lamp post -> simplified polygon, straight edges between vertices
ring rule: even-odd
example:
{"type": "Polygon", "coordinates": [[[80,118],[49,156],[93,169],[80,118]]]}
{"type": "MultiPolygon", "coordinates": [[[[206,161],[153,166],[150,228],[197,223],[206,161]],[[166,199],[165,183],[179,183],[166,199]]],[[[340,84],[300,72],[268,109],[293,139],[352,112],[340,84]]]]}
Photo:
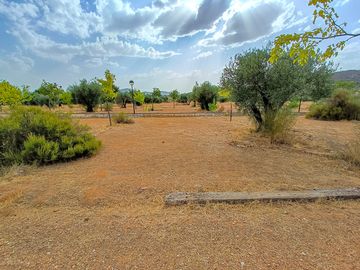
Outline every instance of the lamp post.
{"type": "Polygon", "coordinates": [[[134,94],[134,89],[133,91],[134,81],[132,80],[130,80],[129,83],[131,87],[132,95],[133,109],[133,114],[137,113],[136,112],[135,109],[136,103],[135,105],[134,94]]]}

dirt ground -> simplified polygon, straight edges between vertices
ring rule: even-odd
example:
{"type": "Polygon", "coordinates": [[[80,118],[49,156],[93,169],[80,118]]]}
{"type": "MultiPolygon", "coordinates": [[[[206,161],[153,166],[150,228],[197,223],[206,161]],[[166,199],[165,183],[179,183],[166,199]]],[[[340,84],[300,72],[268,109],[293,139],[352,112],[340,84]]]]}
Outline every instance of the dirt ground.
{"type": "Polygon", "coordinates": [[[80,121],[91,126],[94,133],[104,144],[98,155],[91,158],[40,168],[16,170],[0,180],[0,269],[239,269],[360,269],[360,201],[322,201],[311,203],[220,205],[165,207],[163,201],[165,194],[174,191],[254,191],[299,190],[318,188],[360,187],[360,169],[338,159],[336,149],[340,149],[354,138],[354,126],[360,126],[359,122],[326,122],[309,120],[299,117],[294,131],[293,146],[272,146],[266,139],[251,133],[251,126],[246,117],[235,117],[231,123],[224,117],[191,118],[150,118],[136,119],[135,124],[107,127],[107,119],[88,119],[80,121]]]}
{"type": "MultiPolygon", "coordinates": [[[[164,102],[166,103],[154,104],[155,105],[149,104],[144,104],[140,106],[135,107],[137,113],[184,113],[197,112],[201,112],[201,109],[198,103],[195,108],[191,102],[191,105],[180,103],[175,103],[169,102],[164,102]],[[153,105],[154,110],[151,110],[153,105]]],[[[85,112],[84,106],[78,105],[73,105],[70,107],[65,105],[61,107],[56,107],[55,110],[59,111],[77,113],[81,113],[85,112]]],[[[120,112],[133,113],[133,108],[132,104],[127,104],[127,108],[122,108],[118,105],[114,104],[112,108],[112,113],[120,112]]],[[[230,111],[231,107],[230,101],[225,103],[218,103],[218,110],[226,112],[230,111]]],[[[105,112],[103,109],[102,111],[100,106],[96,108],[96,112],[105,112]]],[[[237,110],[235,105],[233,103],[233,111],[236,112],[237,110]]]]}

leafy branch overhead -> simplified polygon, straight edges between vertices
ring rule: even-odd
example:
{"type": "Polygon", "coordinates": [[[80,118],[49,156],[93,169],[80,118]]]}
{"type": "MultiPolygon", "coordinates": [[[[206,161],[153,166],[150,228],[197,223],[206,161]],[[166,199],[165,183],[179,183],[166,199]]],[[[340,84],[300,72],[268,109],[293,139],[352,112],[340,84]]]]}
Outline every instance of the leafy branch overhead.
{"type": "Polygon", "coordinates": [[[314,57],[318,54],[320,55],[320,60],[324,61],[334,56],[337,56],[339,50],[343,50],[347,42],[352,39],[360,36],[360,33],[352,33],[346,30],[347,22],[339,22],[339,17],[332,5],[333,0],[310,0],[308,5],[315,8],[313,15],[313,24],[316,25],[319,21],[322,26],[317,27],[312,30],[300,34],[296,33],[292,34],[284,34],[277,37],[274,42],[274,47],[271,52],[271,56],[269,60],[273,63],[278,60],[285,50],[289,50],[290,56],[294,58],[294,61],[302,65],[306,64],[309,58],[314,57]],[[320,52],[318,46],[325,41],[333,39],[336,41],[327,46],[326,49],[320,52]]]}

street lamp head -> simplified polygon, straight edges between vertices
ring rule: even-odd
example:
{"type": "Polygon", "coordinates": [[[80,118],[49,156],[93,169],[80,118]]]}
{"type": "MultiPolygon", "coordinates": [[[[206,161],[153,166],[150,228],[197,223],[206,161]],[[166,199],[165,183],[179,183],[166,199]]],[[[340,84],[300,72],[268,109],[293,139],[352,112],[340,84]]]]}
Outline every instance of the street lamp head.
{"type": "Polygon", "coordinates": [[[134,85],[134,81],[132,80],[129,81],[130,86],[133,86],[134,85]]]}

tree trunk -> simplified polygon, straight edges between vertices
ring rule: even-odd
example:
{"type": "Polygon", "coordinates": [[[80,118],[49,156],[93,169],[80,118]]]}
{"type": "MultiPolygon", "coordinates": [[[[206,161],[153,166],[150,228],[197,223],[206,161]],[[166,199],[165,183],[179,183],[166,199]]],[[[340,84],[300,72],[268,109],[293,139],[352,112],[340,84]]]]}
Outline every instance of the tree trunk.
{"type": "MultiPolygon", "coordinates": [[[[112,122],[109,108],[107,111],[108,113],[108,117],[110,125],[111,126],[112,126],[112,122]]],[[[108,109],[109,107],[109,105],[107,101],[106,106],[108,109]]]]}
{"type": "Polygon", "coordinates": [[[300,114],[301,108],[302,98],[300,98],[299,103],[298,111],[300,114]]]}
{"type": "Polygon", "coordinates": [[[260,110],[255,106],[252,106],[251,109],[252,114],[257,124],[257,131],[258,131],[262,128],[263,122],[263,121],[260,110]]]}

